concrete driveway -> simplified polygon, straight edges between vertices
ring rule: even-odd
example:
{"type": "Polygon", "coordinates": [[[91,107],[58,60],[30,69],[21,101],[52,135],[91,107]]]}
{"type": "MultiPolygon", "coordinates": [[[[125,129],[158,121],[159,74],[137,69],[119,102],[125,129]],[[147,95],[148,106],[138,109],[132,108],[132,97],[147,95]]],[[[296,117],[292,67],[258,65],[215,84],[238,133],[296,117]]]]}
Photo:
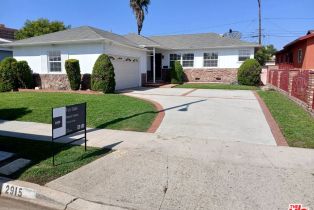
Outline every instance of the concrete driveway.
{"type": "Polygon", "coordinates": [[[153,100],[161,104],[165,110],[165,116],[161,124],[156,133],[165,139],[186,137],[192,139],[216,140],[221,141],[231,141],[270,145],[277,145],[260,106],[252,91],[216,90],[202,90],[166,88],[157,88],[155,89],[144,89],[129,91],[127,95],[153,100]]]}

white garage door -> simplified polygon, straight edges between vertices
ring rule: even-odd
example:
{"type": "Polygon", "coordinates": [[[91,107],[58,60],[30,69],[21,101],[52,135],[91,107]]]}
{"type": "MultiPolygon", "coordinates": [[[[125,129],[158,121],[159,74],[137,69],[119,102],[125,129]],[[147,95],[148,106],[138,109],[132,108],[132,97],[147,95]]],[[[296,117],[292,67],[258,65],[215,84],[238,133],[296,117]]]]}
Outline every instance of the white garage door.
{"type": "Polygon", "coordinates": [[[115,74],[116,86],[116,90],[126,89],[129,88],[138,87],[140,83],[139,68],[139,64],[138,59],[136,59],[132,58],[132,59],[124,57],[118,57],[123,59],[118,59],[116,56],[115,60],[111,60],[114,66],[115,74]]]}

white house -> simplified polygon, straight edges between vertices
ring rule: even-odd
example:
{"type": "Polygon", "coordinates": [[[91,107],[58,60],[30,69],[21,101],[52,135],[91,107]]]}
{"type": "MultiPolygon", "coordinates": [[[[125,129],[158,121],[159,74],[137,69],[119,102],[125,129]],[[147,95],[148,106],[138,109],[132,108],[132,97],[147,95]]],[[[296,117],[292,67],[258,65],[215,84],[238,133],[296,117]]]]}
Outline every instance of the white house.
{"type": "Polygon", "coordinates": [[[115,34],[88,26],[84,26],[63,31],[13,42],[3,45],[12,49],[14,58],[18,60],[26,60],[34,73],[38,74],[40,85],[44,88],[56,88],[61,89],[68,88],[66,75],[64,64],[66,59],[75,59],[79,60],[82,74],[91,74],[95,62],[99,55],[105,53],[111,56],[111,59],[115,68],[116,80],[116,89],[122,89],[141,86],[143,83],[160,81],[169,79],[169,72],[170,67],[175,60],[179,60],[182,64],[185,72],[187,81],[214,82],[235,82],[237,69],[245,59],[253,57],[255,48],[259,45],[234,39],[226,38],[214,33],[184,35],[162,36],[145,37],[134,34],[130,34],[123,36],[115,34]]]}

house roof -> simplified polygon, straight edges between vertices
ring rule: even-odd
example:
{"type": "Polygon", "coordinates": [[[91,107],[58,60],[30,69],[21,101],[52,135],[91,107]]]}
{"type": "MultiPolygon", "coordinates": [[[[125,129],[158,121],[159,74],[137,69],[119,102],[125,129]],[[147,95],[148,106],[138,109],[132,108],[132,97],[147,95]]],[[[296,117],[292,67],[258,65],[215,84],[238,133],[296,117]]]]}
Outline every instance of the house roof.
{"type": "Polygon", "coordinates": [[[145,47],[153,47],[176,50],[185,49],[200,49],[221,48],[244,47],[258,47],[259,45],[255,43],[246,42],[241,40],[223,37],[218,34],[212,33],[195,34],[175,35],[146,37],[135,34],[130,34],[123,36],[89,26],[81,26],[83,27],[74,28],[66,30],[30,38],[16,41],[9,43],[1,44],[1,46],[9,47],[33,45],[54,44],[77,43],[99,41],[110,41],[122,45],[130,47],[143,49],[145,47]]]}
{"type": "Polygon", "coordinates": [[[5,39],[10,41],[14,40],[14,33],[18,30],[10,28],[6,28],[4,24],[0,24],[0,38],[5,39]]]}
{"type": "Polygon", "coordinates": [[[133,33],[131,33],[124,36],[124,37],[130,40],[140,46],[145,47],[155,47],[160,46],[159,44],[152,40],[144,36],[133,33]]]}
{"type": "Polygon", "coordinates": [[[159,43],[161,46],[165,48],[178,50],[183,49],[203,49],[218,48],[241,47],[256,47],[260,46],[256,43],[246,42],[241,40],[224,37],[218,34],[214,33],[203,33],[199,34],[190,34],[178,35],[158,36],[154,36],[148,37],[155,42],[159,43]]]}
{"type": "Polygon", "coordinates": [[[105,40],[115,42],[115,43],[131,47],[140,48],[137,44],[122,36],[106,31],[92,27],[88,26],[79,27],[62,31],[34,37],[16,41],[4,45],[8,47],[21,46],[30,45],[53,44],[80,42],[85,42],[98,41],[105,40]]]}
{"type": "Polygon", "coordinates": [[[308,39],[314,37],[314,33],[313,32],[311,33],[308,32],[307,35],[302,36],[295,40],[289,43],[283,47],[284,49],[280,51],[278,52],[280,52],[289,47],[301,41],[307,40],[308,39]]]}

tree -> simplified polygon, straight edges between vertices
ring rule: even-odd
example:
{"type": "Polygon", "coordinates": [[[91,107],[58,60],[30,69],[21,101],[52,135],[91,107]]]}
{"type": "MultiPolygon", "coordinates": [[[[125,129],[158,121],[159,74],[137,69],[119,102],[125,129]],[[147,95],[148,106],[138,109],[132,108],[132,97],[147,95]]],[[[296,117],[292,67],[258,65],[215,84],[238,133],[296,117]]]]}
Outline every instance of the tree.
{"type": "Polygon", "coordinates": [[[277,50],[275,49],[273,45],[266,45],[268,46],[263,46],[263,47],[259,49],[255,55],[255,59],[259,62],[261,66],[264,66],[265,65],[267,61],[271,60],[272,58],[275,54],[277,50]]]}
{"type": "Polygon", "coordinates": [[[5,58],[0,64],[0,92],[12,91],[10,90],[15,89],[19,88],[18,87],[18,84],[16,84],[16,77],[17,67],[17,63],[16,59],[8,57],[9,58],[5,58]]]}
{"type": "Polygon", "coordinates": [[[91,86],[92,90],[97,91],[101,91],[105,93],[114,93],[116,84],[115,79],[114,67],[108,55],[104,54],[103,54],[99,56],[94,65],[91,78],[91,86]]]}
{"type": "Polygon", "coordinates": [[[80,65],[78,60],[74,59],[68,59],[67,61],[66,59],[65,66],[66,71],[70,84],[71,91],[72,90],[79,90],[81,81],[80,65]]]}
{"type": "Polygon", "coordinates": [[[57,21],[50,21],[47,19],[40,18],[40,19],[34,21],[28,20],[25,22],[23,27],[15,33],[15,38],[18,40],[24,39],[28,38],[42,35],[60,31],[65,30],[70,28],[70,26],[65,26],[63,22],[57,21]]]}
{"type": "Polygon", "coordinates": [[[138,31],[138,35],[140,35],[143,25],[143,24],[145,17],[145,12],[148,13],[148,7],[150,3],[150,0],[130,0],[130,6],[132,9],[135,15],[137,21],[138,31]]]}
{"type": "Polygon", "coordinates": [[[260,85],[261,81],[260,76],[262,69],[258,61],[254,59],[247,59],[247,60],[243,62],[243,63],[240,67],[237,74],[238,82],[241,85],[245,85],[256,86],[260,85]]]}
{"type": "Polygon", "coordinates": [[[183,79],[184,75],[183,68],[180,62],[181,61],[175,61],[175,62],[171,69],[171,83],[174,84],[179,84],[183,83],[183,79]]]}

